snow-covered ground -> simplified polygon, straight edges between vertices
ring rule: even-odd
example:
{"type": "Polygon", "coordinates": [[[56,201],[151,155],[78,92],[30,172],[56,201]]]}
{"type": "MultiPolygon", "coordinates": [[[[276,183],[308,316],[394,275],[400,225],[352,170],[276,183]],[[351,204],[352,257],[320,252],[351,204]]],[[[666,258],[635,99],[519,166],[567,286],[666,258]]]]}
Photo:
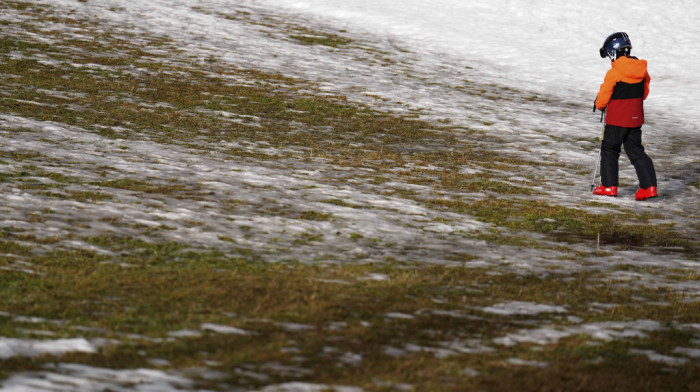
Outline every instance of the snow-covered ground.
{"type": "Polygon", "coordinates": [[[592,102],[610,62],[599,58],[598,50],[606,36],[614,32],[625,31],[630,35],[633,45],[633,54],[649,60],[649,69],[654,84],[653,93],[648,103],[651,113],[671,113],[690,125],[696,124],[700,117],[697,107],[697,89],[699,82],[693,73],[700,61],[695,38],[700,31],[695,21],[697,5],[690,1],[678,1],[671,4],[646,1],[614,7],[608,2],[599,0],[582,2],[571,0],[560,1],[536,0],[519,1],[505,0],[486,1],[436,0],[427,5],[424,1],[366,0],[347,1],[337,0],[261,0],[269,7],[283,7],[300,14],[333,20],[349,29],[359,30],[394,38],[431,60],[438,67],[447,56],[462,64],[476,67],[490,79],[511,86],[592,102]]]}
{"type": "MultiPolygon", "coordinates": [[[[37,0],[74,15],[98,21],[99,29],[168,37],[181,52],[171,59],[215,59],[231,66],[280,73],[316,83],[322,90],[399,113],[419,111],[428,122],[447,118],[457,127],[491,132],[500,142],[482,142],[492,149],[561,165],[525,168],[550,182],[528,185],[546,190],[546,202],[598,212],[605,208],[586,206],[589,202],[658,215],[652,223],[670,223],[697,234],[700,206],[700,138],[695,126],[700,117],[697,106],[700,83],[694,72],[700,64],[696,41],[700,29],[694,19],[699,3],[639,1],[611,13],[609,1],[476,1],[440,0],[429,2],[414,0],[123,0],[37,0]],[[605,36],[617,31],[629,32],[637,56],[650,60],[651,94],[646,103],[645,145],[656,166],[662,198],[644,203],[635,203],[636,177],[625,156],[621,157],[621,197],[614,199],[593,198],[588,191],[589,175],[580,173],[593,169],[596,157],[595,137],[600,133],[599,115],[591,112],[594,97],[610,63],[597,55],[605,36]],[[288,21],[338,31],[395,60],[381,66],[363,50],[339,52],[316,46],[292,45],[263,24],[245,24],[228,17],[245,12],[250,18],[282,24],[288,21]],[[467,80],[508,87],[514,96],[535,95],[546,98],[547,104],[520,99],[493,101],[458,90],[467,80]]],[[[577,269],[625,264],[700,271],[698,256],[672,252],[659,257],[657,250],[637,249],[578,260],[563,256],[592,249],[593,243],[565,244],[566,248],[527,248],[491,244],[471,237],[489,226],[469,216],[436,211],[410,200],[384,194],[369,186],[350,181],[341,185],[324,180],[341,169],[320,162],[314,166],[302,162],[279,164],[233,161],[217,148],[205,155],[174,145],[155,145],[146,141],[108,139],[83,129],[0,113],[0,148],[12,151],[40,151],[45,162],[64,162],[60,167],[46,163],[45,170],[97,182],[103,174],[95,168],[110,167],[110,174],[143,180],[158,177],[164,182],[186,180],[199,186],[207,197],[197,202],[119,192],[99,204],[48,198],[5,185],[0,190],[0,228],[19,229],[38,238],[63,237],[65,247],[94,249],[79,238],[107,233],[140,236],[139,228],[109,225],[112,217],[148,228],[169,227],[160,234],[164,239],[226,249],[228,236],[272,262],[285,259],[345,263],[394,259],[445,263],[456,247],[478,256],[473,266],[499,266],[513,270],[577,269]],[[308,221],[257,214],[269,201],[334,215],[333,221],[308,221]],[[343,233],[323,240],[290,248],[289,243],[305,232],[343,233]],[[249,207],[232,215],[220,209],[219,202],[232,195],[249,207]],[[390,248],[348,240],[349,232],[393,244],[390,248]],[[26,218],[40,208],[54,211],[49,219],[38,223],[26,218]],[[336,198],[365,208],[352,208],[322,202],[336,198]]],[[[4,391],[39,390],[63,384],[84,386],[88,390],[115,389],[133,379],[143,380],[143,389],[173,390],[190,386],[188,379],[154,370],[113,371],[63,363],[45,371],[15,375],[1,384],[4,391]]],[[[662,328],[656,321],[639,320],[624,324],[583,324],[560,330],[547,325],[510,334],[494,342],[503,346],[533,341],[542,344],[575,334],[588,334],[605,339],[639,335],[662,328]]],[[[0,337],[0,358],[95,349],[92,344],[79,338],[38,342],[0,337]]],[[[515,302],[493,306],[483,311],[503,315],[566,313],[565,307],[515,302]]],[[[697,281],[680,283],[649,275],[631,278],[629,284],[663,286],[687,293],[698,293],[697,281]]],[[[286,385],[268,390],[313,391],[325,387],[311,384],[286,385]]],[[[3,21],[19,22],[26,17],[19,13],[0,16],[3,21]]],[[[19,260],[9,267],[33,273],[32,267],[19,260]]],[[[49,28],[72,32],[71,28],[55,21],[49,28]]],[[[517,181],[524,173],[513,173],[517,181]]]]}
{"type": "MultiPolygon", "coordinates": [[[[694,83],[692,72],[698,55],[668,56],[664,48],[691,40],[696,28],[684,6],[663,6],[654,4],[634,7],[624,26],[614,25],[615,17],[603,15],[603,4],[554,3],[535,1],[526,4],[503,1],[485,2],[438,1],[427,12],[421,2],[365,1],[307,1],[217,0],[204,2],[183,0],[82,2],[59,0],[50,3],[70,15],[100,20],[101,29],[168,37],[183,52],[173,58],[217,59],[233,66],[275,72],[316,82],[321,89],[401,113],[419,109],[426,120],[448,119],[457,127],[482,130],[499,138],[494,144],[484,140],[484,147],[549,163],[561,163],[563,168],[529,167],[510,175],[517,181],[528,171],[550,181],[529,185],[545,189],[549,202],[578,208],[591,201],[662,215],[656,222],[670,222],[694,232],[699,211],[697,183],[700,179],[697,151],[699,137],[692,126],[694,83]],[[621,157],[621,197],[613,200],[592,197],[587,191],[591,176],[580,174],[580,170],[592,170],[596,160],[595,138],[600,134],[599,114],[590,111],[597,88],[609,64],[596,53],[607,34],[617,30],[628,30],[637,54],[651,60],[652,92],[647,103],[648,123],[644,128],[647,150],[657,166],[661,199],[637,204],[632,196],[637,187],[636,176],[625,156],[621,157]],[[280,25],[294,21],[336,30],[380,52],[390,54],[395,63],[378,65],[363,51],[338,52],[324,47],[293,45],[263,23],[272,21],[280,25]],[[460,90],[466,79],[511,88],[512,99],[490,100],[460,90]],[[670,31],[658,32],[658,24],[644,19],[647,14],[663,19],[670,31]],[[236,22],[237,13],[245,13],[260,24],[236,22]],[[546,104],[521,99],[532,93],[547,100],[546,104]],[[599,13],[602,20],[591,28],[599,13]]],[[[83,156],[79,170],[105,165],[116,156],[127,158],[111,167],[144,177],[191,178],[213,191],[225,193],[247,183],[252,191],[242,199],[255,204],[259,186],[272,186],[269,200],[286,200],[347,218],[335,229],[357,231],[368,237],[387,236],[388,242],[409,244],[421,237],[429,253],[446,246],[441,233],[473,232],[483,225],[461,215],[451,226],[428,224],[437,214],[406,200],[365,193],[355,186],[337,187],[317,184],[329,167],[298,165],[292,170],[230,162],[223,157],[204,157],[168,146],[147,146],[141,142],[101,140],[93,134],[5,115],[0,119],[6,129],[33,128],[56,134],[53,139],[65,138],[76,151],[53,149],[37,134],[3,135],[3,144],[14,150],[44,151],[53,159],[83,156]],[[318,203],[308,190],[312,183],[324,190],[320,194],[382,208],[359,212],[318,203]],[[231,170],[242,173],[233,178],[227,173],[231,170]]],[[[236,233],[235,226],[246,224],[264,228],[251,245],[267,246],[281,232],[327,231],[327,227],[308,227],[309,222],[275,220],[247,215],[234,224],[225,216],[211,215],[207,204],[172,207],[167,213],[163,208],[132,210],[129,200],[117,200],[116,205],[80,206],[94,211],[85,215],[98,221],[116,211],[141,224],[156,226],[155,219],[180,228],[165,236],[213,246],[222,233],[236,233]],[[205,227],[181,227],[184,220],[207,220],[205,227]]],[[[528,255],[504,247],[493,252],[456,236],[448,240],[472,249],[487,261],[502,260],[532,267],[555,257],[537,250],[528,255]]],[[[1,226],[17,225],[32,197],[4,192],[6,217],[1,226]]],[[[290,257],[305,260],[326,260],[344,252],[348,244],[329,243],[325,250],[303,249],[290,257]]],[[[58,223],[37,234],[39,238],[73,231],[72,225],[58,223]]],[[[647,259],[636,252],[620,253],[621,261],[647,259]]],[[[71,29],[56,22],[49,30],[63,29],[71,34],[71,29]]],[[[93,224],[94,232],[105,228],[103,223],[93,224]]],[[[81,173],[81,177],[96,177],[96,173],[81,173]]],[[[368,250],[356,249],[356,253],[366,255],[368,250]]],[[[482,168],[464,168],[468,172],[482,168]]]]}

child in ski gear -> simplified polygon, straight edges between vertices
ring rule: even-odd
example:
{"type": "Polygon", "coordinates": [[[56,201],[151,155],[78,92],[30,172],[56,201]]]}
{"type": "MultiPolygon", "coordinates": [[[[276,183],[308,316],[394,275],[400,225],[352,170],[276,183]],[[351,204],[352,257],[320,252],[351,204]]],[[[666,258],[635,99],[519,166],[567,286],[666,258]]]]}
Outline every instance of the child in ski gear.
{"type": "Polygon", "coordinates": [[[635,168],[640,187],[634,196],[637,201],[657,196],[657,183],[655,170],[652,160],[644,151],[641,127],[644,122],[643,102],[649,94],[650,77],[647,71],[647,61],[639,59],[630,55],[632,45],[626,33],[619,32],[608,36],[599,52],[602,58],[609,57],[611,61],[611,68],[607,73],[601,86],[595,102],[595,108],[605,112],[605,125],[603,139],[601,145],[601,185],[595,188],[593,193],[597,195],[617,196],[618,178],[618,159],[623,145],[628,157],[635,168]]]}

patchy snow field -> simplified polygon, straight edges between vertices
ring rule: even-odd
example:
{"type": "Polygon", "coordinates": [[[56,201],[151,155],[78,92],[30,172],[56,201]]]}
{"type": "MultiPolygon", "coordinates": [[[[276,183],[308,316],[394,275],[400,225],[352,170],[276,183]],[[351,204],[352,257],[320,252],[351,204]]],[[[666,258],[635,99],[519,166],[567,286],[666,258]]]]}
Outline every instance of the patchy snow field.
{"type": "MultiPolygon", "coordinates": [[[[446,24],[418,18],[420,6],[395,7],[390,1],[335,5],[331,2],[288,2],[292,10],[250,1],[235,2],[141,1],[124,6],[119,1],[85,2],[66,0],[50,3],[73,16],[99,21],[98,31],[113,29],[127,37],[145,35],[168,38],[178,52],[158,47],[149,50],[169,54],[161,61],[177,63],[184,59],[217,60],[234,67],[252,68],[310,80],[330,94],[344,94],[353,100],[401,113],[418,113],[426,120],[448,119],[456,129],[479,130],[490,137],[469,139],[484,148],[546,163],[501,174],[505,180],[543,191],[534,198],[560,205],[600,212],[601,206],[585,207],[592,202],[657,215],[653,223],[672,223],[690,237],[697,233],[699,164],[695,129],[683,124],[688,115],[671,116],[669,94],[648,100],[649,122],[644,128],[647,148],[658,169],[662,198],[639,204],[632,199],[637,186],[632,166],[621,156],[621,197],[616,199],[594,198],[587,191],[596,158],[598,115],[590,112],[588,103],[604,73],[604,61],[577,48],[590,43],[571,31],[561,36],[562,55],[574,57],[564,80],[549,67],[564,56],[549,57],[531,48],[536,37],[529,18],[544,19],[558,10],[531,4],[518,13],[504,12],[498,3],[470,7],[462,5],[446,24]],[[283,24],[295,20],[327,29],[336,21],[345,34],[367,46],[359,49],[342,51],[316,46],[293,45],[266,22],[283,24]],[[474,79],[498,83],[490,86],[499,98],[465,92],[465,81],[474,79]],[[540,69],[554,78],[537,80],[538,89],[526,82],[540,69]],[[511,42],[508,54],[496,49],[491,57],[489,48],[499,48],[503,40],[511,42]],[[520,71],[492,71],[507,62],[520,71]],[[502,30],[503,25],[520,26],[528,35],[521,36],[520,29],[502,30]],[[469,34],[468,22],[475,20],[477,36],[469,34]],[[378,64],[374,52],[393,62],[378,64]],[[236,17],[244,13],[249,23],[238,22],[236,17]],[[492,25],[500,34],[483,34],[492,25]],[[409,19],[415,21],[416,29],[407,28],[409,19]],[[501,84],[514,89],[497,90],[501,84]],[[472,17],[472,10],[483,18],[472,17]],[[397,7],[401,12],[386,12],[397,7]]],[[[444,247],[466,247],[489,263],[505,260],[530,268],[548,262],[548,252],[500,249],[463,239],[461,234],[482,230],[484,225],[466,216],[445,216],[405,199],[381,195],[386,187],[357,186],[351,174],[340,174],[349,181],[327,185],[325,181],[347,170],[316,161],[275,164],[238,162],[218,153],[231,145],[207,145],[211,155],[147,141],[108,139],[79,129],[2,114],[3,150],[41,152],[47,160],[66,162],[62,167],[46,169],[87,179],[130,177],[196,183],[212,198],[196,203],[157,200],[134,205],[130,192],[115,193],[112,201],[67,206],[52,200],[45,206],[60,214],[78,213],[89,229],[75,227],[65,215],[52,225],[22,222],[29,209],[42,209],[36,197],[14,188],[3,191],[3,227],[19,227],[36,232],[37,237],[59,236],[78,231],[80,236],[120,230],[100,222],[113,215],[148,227],[168,226],[174,229],[164,234],[168,239],[222,247],[221,236],[235,237],[242,225],[260,230],[249,242],[258,251],[275,246],[269,241],[283,233],[354,231],[366,237],[381,237],[392,243],[421,244],[406,257],[414,260],[413,251],[439,262],[439,250],[444,247]],[[313,223],[260,216],[223,214],[216,204],[222,198],[233,198],[253,204],[272,202],[326,212],[343,219],[313,223]],[[336,198],[373,209],[339,207],[318,201],[336,198]],[[186,227],[186,221],[204,223],[198,227],[186,227]],[[450,223],[433,224],[439,216],[450,223]],[[94,169],[106,167],[111,171],[96,173],[94,169]]],[[[345,261],[349,243],[327,236],[322,247],[300,248],[289,258],[306,261],[345,261]]],[[[84,40],[86,32],[58,23],[47,23],[45,30],[84,40]]],[[[614,259],[647,263],[646,250],[636,249],[632,252],[615,252],[614,259]]],[[[589,15],[569,12],[559,16],[559,25],[585,30],[583,25],[572,22],[589,15]]],[[[437,20],[454,9],[448,0],[437,7],[437,20]]],[[[251,143],[247,149],[274,155],[280,151],[251,143]]],[[[683,258],[667,255],[658,263],[683,264],[683,258]]],[[[668,72],[660,73],[660,90],[675,89],[668,86],[668,72]]],[[[492,168],[464,167],[463,173],[481,173],[492,168]]],[[[388,185],[413,190],[421,186],[397,183],[388,185]]],[[[20,21],[26,16],[9,14],[4,20],[20,21]]],[[[352,253],[367,255],[375,252],[356,248],[352,253]]],[[[574,5],[558,5],[562,11],[574,5]]],[[[395,170],[413,170],[409,165],[395,170]]],[[[591,243],[571,245],[591,247],[591,243]]],[[[672,61],[661,57],[659,63],[672,61]]]]}
{"type": "MultiPolygon", "coordinates": [[[[0,48],[1,61],[31,61],[38,67],[70,67],[91,75],[137,79],[134,95],[107,90],[103,102],[130,106],[130,111],[158,113],[181,108],[171,102],[147,101],[135,92],[148,90],[161,65],[169,78],[187,80],[197,73],[213,75],[221,85],[257,86],[257,77],[226,70],[252,70],[279,77],[280,90],[314,94],[421,121],[453,136],[455,144],[438,146],[448,155],[472,149],[503,154],[503,161],[465,160],[450,169],[436,162],[367,155],[366,162],[349,164],[318,148],[245,137],[226,139],[203,133],[190,138],[170,140],[137,120],[90,123],[89,92],[38,89],[26,94],[16,75],[0,75],[0,98],[8,102],[0,112],[0,237],[12,242],[0,259],[0,280],[17,272],[41,276],[42,270],[20,246],[40,255],[58,251],[88,252],[120,265],[128,250],[106,246],[95,238],[130,238],[149,243],[177,243],[186,248],[214,250],[228,257],[246,256],[272,263],[356,265],[391,262],[483,269],[493,274],[601,273],[592,284],[612,285],[640,293],[639,307],[647,306],[644,290],[660,290],[693,307],[700,301],[700,258],[696,241],[700,234],[700,134],[694,126],[700,119],[696,105],[700,82],[691,73],[700,65],[698,53],[685,53],[700,32],[693,18],[697,5],[688,1],[668,5],[644,0],[632,7],[624,25],[617,24],[619,17],[602,13],[607,3],[439,0],[430,4],[414,0],[238,0],[86,0],[26,0],[0,5],[3,36],[37,46],[0,48]],[[657,168],[661,198],[635,203],[636,176],[625,156],[621,156],[621,198],[592,197],[589,187],[600,135],[599,113],[591,113],[593,98],[609,64],[596,53],[605,36],[616,31],[628,31],[634,45],[633,54],[650,60],[651,94],[646,104],[645,145],[657,168]],[[632,241],[619,231],[576,232],[577,224],[594,216],[612,216],[614,225],[659,228],[667,239],[657,241],[641,232],[632,241]],[[511,205],[575,214],[491,217],[486,207],[475,213],[461,207],[494,200],[503,212],[511,205]],[[448,172],[488,183],[479,189],[445,186],[439,179],[448,172]],[[80,43],[108,47],[99,63],[88,62],[90,51],[80,43]],[[63,122],[60,114],[33,115],[27,106],[43,113],[56,106],[76,115],[63,122]],[[50,10],[48,19],[35,9],[50,10]]],[[[546,346],[579,335],[598,342],[623,341],[679,330],[687,334],[689,347],[669,347],[666,354],[640,349],[624,350],[670,367],[695,366],[700,358],[700,329],[690,320],[585,321],[566,305],[494,298],[494,302],[455,310],[387,311],[381,316],[398,324],[436,315],[452,319],[489,317],[514,318],[520,326],[493,337],[476,336],[427,344],[409,341],[381,348],[391,359],[427,353],[439,358],[492,352],[521,345],[546,346]]],[[[0,372],[1,391],[80,390],[199,390],[197,379],[224,380],[216,365],[184,372],[169,370],[171,361],[152,358],[153,369],[110,369],[61,361],[25,371],[0,372]]],[[[0,359],[96,352],[132,338],[120,336],[42,340],[4,336],[0,327],[0,359]]],[[[311,382],[312,369],[269,364],[262,368],[234,370],[264,386],[259,391],[361,391],[359,387],[311,382]]],[[[211,105],[186,113],[219,124],[265,130],[265,118],[211,105]]],[[[257,331],[202,321],[199,329],[170,330],[164,339],[171,341],[213,334],[247,336],[257,331]]],[[[548,368],[546,361],[499,357],[502,366],[548,368]]],[[[0,318],[10,323],[53,324],[50,320],[35,320],[0,309],[0,318]]],[[[332,127],[288,121],[289,132],[325,132],[332,127]]],[[[356,366],[364,360],[359,353],[333,353],[341,366],[356,366]]],[[[410,383],[375,381],[376,390],[413,390],[410,383]]],[[[431,152],[433,139],[405,147],[408,156],[431,152]]],[[[586,312],[599,313],[618,306],[587,298],[586,312]]],[[[273,325],[290,333],[314,329],[306,324],[278,323],[273,325]]],[[[363,151],[384,141],[362,139],[349,146],[363,151]]],[[[376,272],[358,281],[389,282],[389,276],[376,272]]],[[[354,282],[327,281],[341,288],[354,282]]],[[[469,367],[461,376],[479,374],[469,367]]]]}

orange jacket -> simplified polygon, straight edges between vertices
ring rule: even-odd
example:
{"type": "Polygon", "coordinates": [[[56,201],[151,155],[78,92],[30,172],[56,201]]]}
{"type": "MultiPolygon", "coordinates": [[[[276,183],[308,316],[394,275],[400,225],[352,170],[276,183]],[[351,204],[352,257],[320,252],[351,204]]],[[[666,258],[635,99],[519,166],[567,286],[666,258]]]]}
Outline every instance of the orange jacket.
{"type": "Polygon", "coordinates": [[[647,69],[647,61],[638,59],[634,57],[620,57],[612,63],[611,69],[607,72],[596,99],[596,107],[600,110],[606,109],[606,124],[624,127],[640,127],[644,122],[643,100],[648,97],[650,78],[647,69]]]}

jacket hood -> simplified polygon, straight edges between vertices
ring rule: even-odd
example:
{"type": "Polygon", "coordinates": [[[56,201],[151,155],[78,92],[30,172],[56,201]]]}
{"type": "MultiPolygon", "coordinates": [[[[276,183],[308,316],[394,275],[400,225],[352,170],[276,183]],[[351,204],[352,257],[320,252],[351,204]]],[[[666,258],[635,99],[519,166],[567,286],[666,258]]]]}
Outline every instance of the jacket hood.
{"type": "Polygon", "coordinates": [[[639,79],[643,79],[647,71],[647,60],[641,60],[631,57],[621,57],[616,60],[612,63],[612,67],[624,75],[625,77],[639,79]]]}

